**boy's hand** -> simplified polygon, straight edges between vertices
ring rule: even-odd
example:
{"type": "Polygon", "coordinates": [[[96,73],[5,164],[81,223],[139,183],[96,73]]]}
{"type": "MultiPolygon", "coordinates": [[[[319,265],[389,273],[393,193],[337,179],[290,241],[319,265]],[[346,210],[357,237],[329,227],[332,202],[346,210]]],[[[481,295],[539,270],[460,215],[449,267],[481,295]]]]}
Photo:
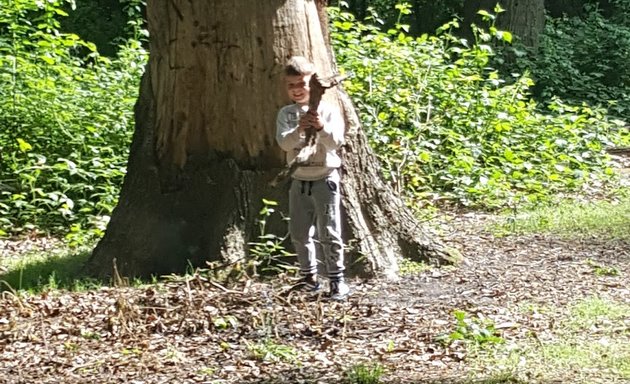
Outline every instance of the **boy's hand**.
{"type": "Polygon", "coordinates": [[[324,128],[324,124],[320,117],[318,113],[313,113],[309,111],[304,115],[300,118],[299,127],[300,131],[303,131],[308,128],[312,126],[315,130],[319,131],[324,128]]]}

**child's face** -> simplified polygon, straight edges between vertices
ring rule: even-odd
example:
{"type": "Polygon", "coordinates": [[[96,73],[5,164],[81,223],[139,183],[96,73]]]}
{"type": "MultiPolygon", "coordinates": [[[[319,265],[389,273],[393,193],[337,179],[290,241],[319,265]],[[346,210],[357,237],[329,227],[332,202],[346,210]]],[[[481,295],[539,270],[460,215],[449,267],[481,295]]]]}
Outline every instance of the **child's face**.
{"type": "Polygon", "coordinates": [[[309,82],[312,75],[299,75],[295,76],[285,76],[285,83],[288,95],[293,101],[299,104],[307,104],[309,100],[309,93],[310,91],[309,82]]]}

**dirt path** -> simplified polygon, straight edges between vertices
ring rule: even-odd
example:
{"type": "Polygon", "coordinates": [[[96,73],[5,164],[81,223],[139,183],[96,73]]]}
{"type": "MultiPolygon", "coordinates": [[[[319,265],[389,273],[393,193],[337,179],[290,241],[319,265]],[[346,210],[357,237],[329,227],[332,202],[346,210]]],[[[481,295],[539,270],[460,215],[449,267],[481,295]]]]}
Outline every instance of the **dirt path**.
{"type": "Polygon", "coordinates": [[[460,343],[448,345],[439,339],[454,330],[453,310],[461,310],[476,318],[491,320],[505,340],[522,338],[535,333],[543,337],[554,325],[554,316],[535,316],[521,309],[527,305],[551,308],[562,308],[580,298],[599,296],[630,304],[630,243],[589,239],[568,241],[550,236],[532,236],[497,238],[480,230],[480,218],[471,216],[451,225],[447,238],[467,256],[460,268],[441,268],[406,277],[396,282],[353,281],[354,293],[346,303],[328,302],[285,291],[289,281],[243,282],[228,288],[214,284],[200,276],[139,288],[110,288],[78,293],[53,292],[20,298],[5,292],[0,302],[0,383],[341,383],[348,367],[362,362],[383,365],[386,370],[382,383],[466,383],[474,368],[468,365],[466,347],[460,343]],[[595,273],[597,266],[616,267],[618,276],[600,276],[595,273]]]}

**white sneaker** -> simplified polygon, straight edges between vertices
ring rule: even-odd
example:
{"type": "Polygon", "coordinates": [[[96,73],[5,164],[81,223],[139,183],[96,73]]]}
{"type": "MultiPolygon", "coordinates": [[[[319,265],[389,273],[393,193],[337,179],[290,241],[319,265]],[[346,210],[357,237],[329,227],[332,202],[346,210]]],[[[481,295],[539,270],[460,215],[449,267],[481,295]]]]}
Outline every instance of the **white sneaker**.
{"type": "Polygon", "coordinates": [[[340,301],[345,299],[350,293],[350,287],[342,280],[337,281],[330,281],[330,299],[340,301]]]}

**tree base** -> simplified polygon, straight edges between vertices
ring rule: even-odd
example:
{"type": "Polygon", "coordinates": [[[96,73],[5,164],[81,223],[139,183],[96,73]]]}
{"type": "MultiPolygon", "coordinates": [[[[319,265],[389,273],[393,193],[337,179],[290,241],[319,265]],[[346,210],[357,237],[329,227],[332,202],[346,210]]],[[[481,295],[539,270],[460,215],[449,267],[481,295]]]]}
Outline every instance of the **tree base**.
{"type": "MultiPolygon", "coordinates": [[[[249,247],[248,243],[258,236],[257,219],[264,199],[280,202],[286,200],[287,189],[283,186],[273,188],[267,185],[269,181],[277,171],[259,172],[240,169],[233,160],[215,160],[205,162],[189,162],[176,178],[177,182],[171,181],[169,190],[163,187],[156,173],[145,172],[126,184],[121,195],[121,202],[114,212],[105,236],[98,244],[87,264],[87,273],[100,276],[110,276],[112,272],[112,261],[116,257],[120,274],[129,277],[144,277],[182,272],[191,267],[202,267],[211,261],[233,262],[246,256],[249,247]]],[[[287,232],[286,225],[278,216],[266,224],[269,233],[283,234],[287,232]]]]}

